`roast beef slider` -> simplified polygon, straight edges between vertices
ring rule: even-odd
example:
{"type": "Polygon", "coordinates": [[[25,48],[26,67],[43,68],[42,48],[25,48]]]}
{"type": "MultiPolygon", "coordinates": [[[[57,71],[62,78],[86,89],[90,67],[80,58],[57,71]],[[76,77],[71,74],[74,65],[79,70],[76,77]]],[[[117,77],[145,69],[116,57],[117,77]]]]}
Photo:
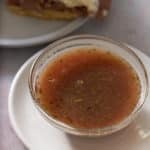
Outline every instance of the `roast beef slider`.
{"type": "Polygon", "coordinates": [[[7,4],[10,10],[16,13],[16,14],[23,15],[32,16],[44,19],[72,19],[80,17],[91,16],[96,16],[100,18],[103,17],[107,16],[111,4],[111,0],[7,0],[7,4]]]}

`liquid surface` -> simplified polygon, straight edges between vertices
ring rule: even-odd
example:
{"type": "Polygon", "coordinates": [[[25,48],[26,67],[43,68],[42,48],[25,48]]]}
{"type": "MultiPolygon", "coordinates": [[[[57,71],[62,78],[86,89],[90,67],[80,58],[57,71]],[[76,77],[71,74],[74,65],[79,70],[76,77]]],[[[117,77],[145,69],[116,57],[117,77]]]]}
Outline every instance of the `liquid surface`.
{"type": "Polygon", "coordinates": [[[137,104],[140,93],[140,83],[136,73],[129,64],[120,58],[107,52],[107,53],[97,49],[92,49],[84,50],[80,49],[65,53],[61,55],[54,59],[54,61],[49,64],[41,74],[38,80],[38,86],[37,90],[38,96],[38,101],[42,107],[48,114],[52,116],[56,119],[76,128],[85,128],[87,129],[104,127],[116,124],[126,118],[133,110],[137,104]]]}

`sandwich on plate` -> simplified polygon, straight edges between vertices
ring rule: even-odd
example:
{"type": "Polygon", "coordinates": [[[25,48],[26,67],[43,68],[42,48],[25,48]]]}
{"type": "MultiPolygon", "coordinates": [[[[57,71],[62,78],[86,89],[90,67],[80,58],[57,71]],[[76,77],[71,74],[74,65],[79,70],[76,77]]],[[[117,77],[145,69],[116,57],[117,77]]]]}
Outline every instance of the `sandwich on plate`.
{"type": "Polygon", "coordinates": [[[79,17],[96,16],[101,18],[107,16],[110,7],[111,1],[112,0],[7,0],[7,4],[10,10],[20,15],[24,15],[36,17],[44,19],[61,19],[67,20],[74,19],[79,17]]]}

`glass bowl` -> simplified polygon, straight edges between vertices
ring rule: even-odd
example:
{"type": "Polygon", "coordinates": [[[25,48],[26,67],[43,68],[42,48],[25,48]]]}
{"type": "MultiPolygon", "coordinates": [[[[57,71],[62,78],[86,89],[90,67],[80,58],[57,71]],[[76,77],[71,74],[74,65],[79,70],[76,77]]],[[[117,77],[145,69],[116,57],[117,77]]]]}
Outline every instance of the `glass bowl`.
{"type": "Polygon", "coordinates": [[[94,137],[107,135],[120,130],[128,125],[136,116],[141,109],[143,105],[148,94],[148,78],[146,69],[141,60],[133,50],[127,46],[119,42],[116,42],[108,38],[99,36],[91,35],[79,35],[70,37],[57,41],[43,49],[39,56],[37,57],[32,66],[31,69],[29,76],[29,87],[33,102],[34,103],[36,108],[40,113],[44,119],[46,119],[49,124],[54,126],[68,133],[76,135],[83,136],[94,137]],[[135,107],[133,111],[123,120],[117,124],[110,126],[105,127],[103,128],[89,129],[85,129],[75,128],[64,123],[58,120],[57,120],[45,112],[44,110],[38,102],[38,99],[36,90],[37,86],[37,82],[36,82],[40,75],[40,74],[47,64],[55,57],[59,54],[72,50],[72,49],[85,48],[85,47],[90,48],[99,48],[105,51],[111,52],[120,57],[126,60],[133,68],[136,72],[139,78],[141,86],[141,90],[138,102],[135,107]]]}

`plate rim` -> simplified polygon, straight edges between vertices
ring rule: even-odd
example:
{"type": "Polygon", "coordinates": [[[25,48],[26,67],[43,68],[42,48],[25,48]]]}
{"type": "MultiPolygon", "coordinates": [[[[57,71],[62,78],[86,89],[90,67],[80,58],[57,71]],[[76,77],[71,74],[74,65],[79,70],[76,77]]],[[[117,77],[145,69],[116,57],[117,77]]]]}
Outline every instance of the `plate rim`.
{"type": "Polygon", "coordinates": [[[15,89],[17,88],[15,88],[20,77],[20,76],[24,70],[25,70],[28,65],[30,65],[33,60],[34,62],[35,57],[39,55],[42,51],[40,49],[40,51],[31,56],[30,58],[26,60],[18,70],[13,80],[9,91],[8,100],[8,113],[11,126],[13,128],[14,132],[18,138],[23,144],[25,147],[30,148],[30,146],[28,145],[30,145],[24,137],[21,131],[18,126],[15,115],[13,105],[14,101],[14,97],[15,89]]]}
{"type": "Polygon", "coordinates": [[[32,46],[41,45],[48,42],[51,42],[68,34],[71,33],[77,29],[85,23],[87,22],[88,18],[80,19],[82,18],[75,20],[69,24],[68,23],[67,27],[64,27],[59,30],[55,32],[49,33],[44,35],[31,37],[32,38],[17,39],[19,38],[14,39],[8,38],[0,38],[0,46],[5,47],[17,48],[18,47],[27,47],[32,46]]]}
{"type": "MultiPolygon", "coordinates": [[[[17,136],[19,139],[25,146],[26,147],[30,149],[31,146],[30,145],[26,138],[25,138],[23,134],[18,126],[17,122],[15,118],[15,115],[13,105],[15,99],[12,97],[14,97],[15,89],[17,88],[15,88],[19,78],[20,78],[20,76],[25,69],[28,65],[32,65],[31,62],[34,61],[35,57],[39,55],[42,51],[41,49],[39,52],[37,52],[28,59],[23,64],[19,69],[16,74],[12,82],[9,93],[8,98],[8,113],[10,121],[10,123],[17,136]]],[[[132,48],[132,49],[137,51],[136,53],[139,55],[146,57],[149,59],[150,59],[150,57],[145,54],[145,53],[134,47],[126,44],[128,47],[132,48]]]]}

